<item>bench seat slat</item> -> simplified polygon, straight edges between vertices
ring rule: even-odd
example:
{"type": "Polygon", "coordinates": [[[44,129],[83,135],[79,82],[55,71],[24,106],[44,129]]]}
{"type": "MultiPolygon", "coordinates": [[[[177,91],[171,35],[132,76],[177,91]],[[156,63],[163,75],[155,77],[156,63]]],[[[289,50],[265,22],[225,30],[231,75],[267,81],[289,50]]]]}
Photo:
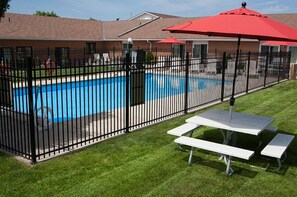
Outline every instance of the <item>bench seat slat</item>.
{"type": "Polygon", "coordinates": [[[287,148],[292,141],[294,137],[293,135],[290,135],[278,133],[271,141],[261,152],[262,155],[268,156],[280,159],[287,148]]]}
{"type": "Polygon", "coordinates": [[[194,138],[183,136],[180,137],[174,140],[175,143],[186,145],[193,147],[202,149],[214,152],[225,155],[227,155],[231,156],[248,160],[253,156],[254,152],[255,151],[252,151],[227,145],[211,142],[194,138]]]}
{"type": "Polygon", "coordinates": [[[179,136],[179,137],[201,126],[196,124],[190,123],[186,123],[182,125],[173,129],[169,130],[167,133],[172,135],[179,136]]]}

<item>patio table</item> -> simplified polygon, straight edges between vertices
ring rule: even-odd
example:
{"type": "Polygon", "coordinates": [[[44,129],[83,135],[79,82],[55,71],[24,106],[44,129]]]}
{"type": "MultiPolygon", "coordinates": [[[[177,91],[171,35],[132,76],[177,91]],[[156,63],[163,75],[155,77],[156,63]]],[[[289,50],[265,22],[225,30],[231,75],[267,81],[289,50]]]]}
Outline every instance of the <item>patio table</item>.
{"type": "MultiPolygon", "coordinates": [[[[241,133],[253,135],[257,136],[270,124],[274,121],[274,118],[269,117],[250,114],[241,113],[237,112],[233,112],[231,120],[229,117],[229,111],[223,110],[210,110],[206,112],[198,115],[197,115],[186,120],[186,122],[191,123],[212,127],[220,129],[224,139],[223,144],[230,144],[231,140],[235,133],[241,133]],[[226,133],[223,133],[225,129],[226,133]]],[[[261,145],[261,138],[258,144],[261,145]]]]}

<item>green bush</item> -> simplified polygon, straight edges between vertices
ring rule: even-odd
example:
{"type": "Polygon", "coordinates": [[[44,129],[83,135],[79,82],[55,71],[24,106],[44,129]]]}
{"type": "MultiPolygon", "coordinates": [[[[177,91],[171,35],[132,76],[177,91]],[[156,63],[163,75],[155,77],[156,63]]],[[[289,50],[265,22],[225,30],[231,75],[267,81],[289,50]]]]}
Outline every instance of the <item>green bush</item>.
{"type": "Polygon", "coordinates": [[[146,52],[145,56],[146,62],[146,64],[151,64],[154,60],[154,54],[153,56],[152,52],[146,52]]]}

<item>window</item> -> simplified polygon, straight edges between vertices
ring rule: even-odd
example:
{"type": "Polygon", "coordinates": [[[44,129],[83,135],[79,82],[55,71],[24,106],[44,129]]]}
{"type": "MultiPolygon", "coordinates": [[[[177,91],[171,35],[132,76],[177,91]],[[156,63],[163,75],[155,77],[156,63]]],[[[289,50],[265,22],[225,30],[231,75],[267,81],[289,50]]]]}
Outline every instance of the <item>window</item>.
{"type": "Polygon", "coordinates": [[[4,60],[8,63],[12,63],[13,57],[13,49],[11,48],[7,48],[3,47],[5,48],[0,48],[0,60],[4,60]]]}
{"type": "Polygon", "coordinates": [[[273,46],[261,45],[261,56],[266,56],[268,52],[270,56],[269,57],[269,64],[271,64],[275,56],[276,58],[278,55],[279,50],[279,46],[273,46]]]}
{"type": "Polygon", "coordinates": [[[62,67],[67,67],[69,64],[69,48],[67,47],[58,47],[56,48],[55,49],[55,62],[57,66],[62,67]]]}
{"type": "Polygon", "coordinates": [[[129,45],[128,42],[123,42],[122,47],[122,52],[124,56],[128,51],[129,49],[129,45]]]}
{"type": "Polygon", "coordinates": [[[297,47],[295,46],[290,46],[289,49],[290,52],[291,50],[291,61],[289,62],[296,64],[297,62],[297,47]]]}
{"type": "Polygon", "coordinates": [[[206,61],[207,56],[208,44],[206,43],[194,43],[193,46],[193,50],[192,55],[193,53],[193,58],[197,58],[201,59],[201,61],[202,63],[205,59],[206,61]]]}
{"type": "Polygon", "coordinates": [[[185,50],[185,45],[173,45],[173,56],[176,57],[184,58],[185,50]]]}
{"type": "Polygon", "coordinates": [[[96,43],[86,43],[86,54],[92,54],[96,53],[96,43]]]}
{"type": "Polygon", "coordinates": [[[30,63],[29,63],[32,59],[31,60],[32,56],[32,47],[16,47],[16,59],[17,67],[21,67],[23,68],[27,67],[30,63]]]}
{"type": "MultiPolygon", "coordinates": [[[[122,54],[125,59],[127,52],[128,54],[129,49],[129,43],[126,41],[122,43],[122,54]]],[[[130,56],[134,50],[135,52],[135,49],[133,49],[133,45],[130,46],[131,47],[130,50],[130,56]]]]}
{"type": "Polygon", "coordinates": [[[261,45],[261,55],[264,56],[268,53],[266,52],[277,53],[279,51],[279,47],[277,46],[273,46],[261,45]]]}

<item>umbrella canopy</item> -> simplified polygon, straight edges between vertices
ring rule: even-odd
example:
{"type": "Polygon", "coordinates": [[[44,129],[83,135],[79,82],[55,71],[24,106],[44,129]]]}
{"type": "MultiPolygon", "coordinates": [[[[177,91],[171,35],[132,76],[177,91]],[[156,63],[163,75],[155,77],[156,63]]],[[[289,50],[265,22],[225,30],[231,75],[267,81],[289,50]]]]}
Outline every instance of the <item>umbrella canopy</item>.
{"type": "Polygon", "coordinates": [[[235,88],[236,74],[238,62],[240,43],[241,38],[264,40],[292,41],[297,41],[297,30],[293,28],[271,19],[264,15],[260,13],[246,8],[246,4],[244,1],[241,8],[223,12],[218,15],[204,18],[182,24],[164,29],[165,31],[169,31],[172,33],[180,33],[201,34],[211,36],[230,37],[234,37],[238,38],[234,77],[233,80],[232,95],[230,99],[230,119],[232,116],[232,107],[235,103],[234,94],[235,88]]]}
{"type": "Polygon", "coordinates": [[[238,37],[251,39],[266,40],[291,41],[297,41],[297,30],[293,28],[271,19],[264,15],[258,12],[245,8],[246,4],[243,3],[241,8],[229,11],[223,12],[216,16],[208,17],[200,19],[164,29],[173,33],[182,33],[201,34],[210,36],[231,37],[238,37]]]}
{"type": "Polygon", "coordinates": [[[269,45],[284,46],[297,46],[297,42],[280,41],[267,41],[261,44],[264,45],[269,45]]]}
{"type": "Polygon", "coordinates": [[[184,44],[186,43],[182,41],[177,39],[176,38],[171,36],[172,37],[169,37],[163,40],[157,42],[157,43],[164,44],[184,44]]]}

